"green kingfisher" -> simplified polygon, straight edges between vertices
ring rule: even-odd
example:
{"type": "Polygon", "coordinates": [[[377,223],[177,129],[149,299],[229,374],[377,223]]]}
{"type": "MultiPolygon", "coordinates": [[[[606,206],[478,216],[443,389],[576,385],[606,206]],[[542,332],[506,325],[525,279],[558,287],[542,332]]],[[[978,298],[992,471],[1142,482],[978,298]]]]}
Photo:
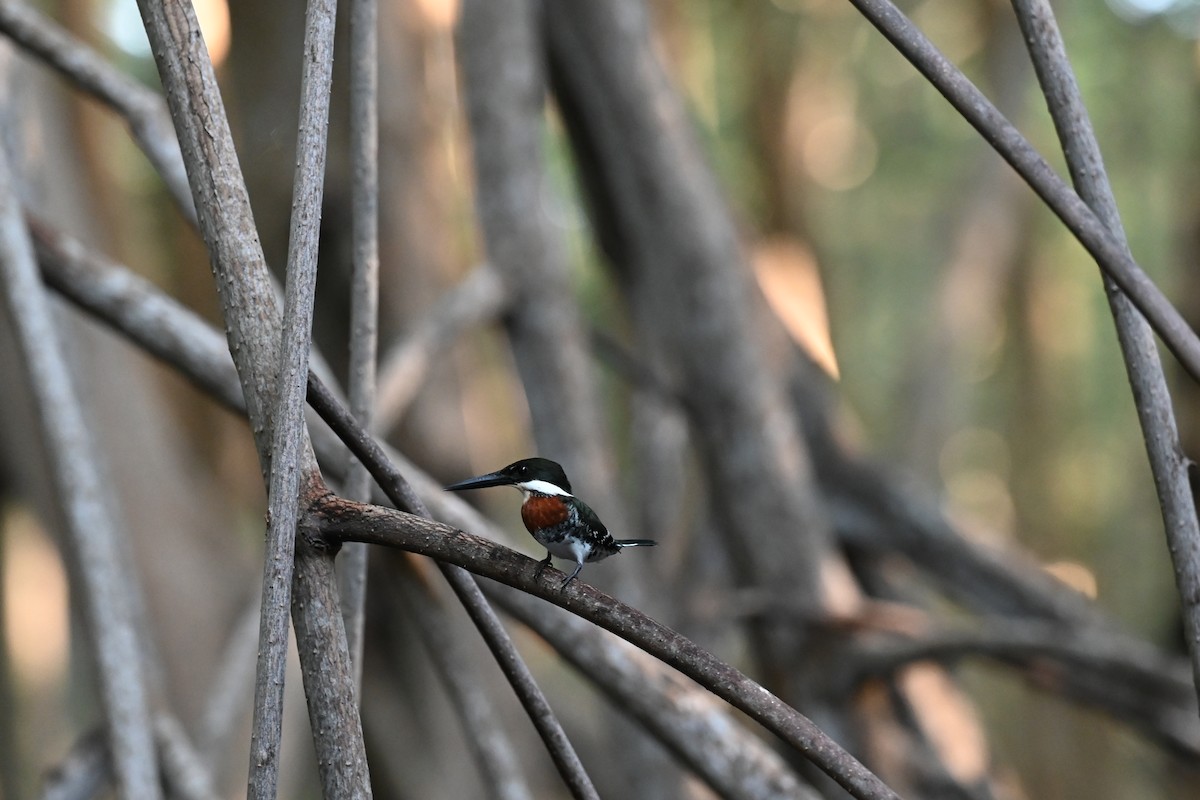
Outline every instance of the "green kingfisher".
{"type": "Polygon", "coordinates": [[[555,556],[576,562],[575,570],[563,581],[560,588],[564,588],[577,577],[586,562],[600,561],[627,547],[652,546],[657,542],[647,539],[614,539],[592,509],[572,494],[569,480],[559,463],[543,458],[529,458],[511,464],[497,471],[461,481],[445,487],[448,492],[496,486],[513,486],[522,492],[524,499],[521,509],[522,521],[532,536],[547,549],[547,556],[539,565],[535,577],[539,577],[555,556]]]}

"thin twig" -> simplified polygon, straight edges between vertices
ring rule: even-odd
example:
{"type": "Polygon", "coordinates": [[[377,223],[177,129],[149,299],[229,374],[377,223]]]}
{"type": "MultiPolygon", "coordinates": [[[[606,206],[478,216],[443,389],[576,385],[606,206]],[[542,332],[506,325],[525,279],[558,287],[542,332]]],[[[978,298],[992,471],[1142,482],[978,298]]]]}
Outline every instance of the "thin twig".
{"type": "MultiPolygon", "coordinates": [[[[1173,560],[1196,693],[1200,696],[1200,529],[1188,474],[1190,461],[1183,453],[1167,383],[1151,329],[1126,297],[1106,275],[1105,284],[1137,411],[1162,512],[1169,551],[1173,560]]],[[[1062,145],[1069,170],[1079,195],[1093,209],[1121,250],[1132,257],[1093,129],[1050,5],[1046,0],[1012,0],[1062,145]]]]}
{"type": "MultiPolygon", "coordinates": [[[[379,256],[378,81],[377,0],[350,0],[350,124],[352,187],[352,225],[353,253],[350,322],[348,391],[351,411],[365,428],[371,429],[376,390],[376,366],[378,333],[379,256]]],[[[340,594],[356,689],[361,693],[368,548],[355,543],[342,549],[338,571],[340,594]]],[[[363,466],[352,463],[342,489],[348,497],[365,501],[370,497],[370,475],[363,466]]]]}
{"type": "Polygon", "coordinates": [[[296,557],[296,532],[302,496],[321,481],[314,462],[304,460],[304,449],[310,445],[304,427],[304,401],[310,353],[330,105],[336,0],[310,0],[306,16],[296,167],[286,276],[282,340],[271,451],[268,499],[268,522],[264,568],[248,796],[254,800],[273,800],[277,791],[292,588],[296,557]]]}
{"type": "MultiPolygon", "coordinates": [[[[439,561],[438,566],[467,611],[501,668],[538,732],[565,783],[576,798],[595,798],[599,796],[544,695],[491,607],[483,596],[475,580],[459,566],[439,561]]],[[[335,399],[315,374],[309,376],[309,402],[366,467],[393,504],[425,519],[432,519],[426,506],[378,444],[335,399]]]]}
{"type": "Polygon", "coordinates": [[[86,620],[90,647],[97,666],[99,689],[118,790],[121,796],[153,799],[161,796],[151,723],[149,693],[133,595],[138,585],[124,559],[118,530],[92,442],[66,360],[15,189],[6,155],[0,150],[0,282],[21,359],[36,402],[37,415],[66,524],[65,543],[86,620]]]}
{"type": "Polygon", "coordinates": [[[507,296],[499,277],[491,266],[485,263],[474,269],[469,275],[437,301],[401,340],[392,345],[383,356],[380,372],[375,429],[381,431],[390,430],[403,416],[425,380],[428,370],[437,363],[445,350],[465,331],[498,318],[507,306],[507,296]]]}
{"type": "Polygon", "coordinates": [[[127,122],[133,139],[162,178],[172,198],[185,218],[195,223],[196,215],[184,165],[169,113],[161,95],[137,82],[116,68],[90,46],[26,3],[8,0],[0,4],[0,31],[30,53],[42,59],[83,92],[108,106],[127,122]]]}
{"type": "Polygon", "coordinates": [[[1093,256],[1102,270],[1114,280],[1143,314],[1186,371],[1196,380],[1200,380],[1200,340],[1178,311],[1110,232],[1108,228],[1087,205],[1054,171],[1050,165],[965,75],[938,50],[910,20],[889,0],[849,0],[930,82],[1021,176],[1093,256]]]}

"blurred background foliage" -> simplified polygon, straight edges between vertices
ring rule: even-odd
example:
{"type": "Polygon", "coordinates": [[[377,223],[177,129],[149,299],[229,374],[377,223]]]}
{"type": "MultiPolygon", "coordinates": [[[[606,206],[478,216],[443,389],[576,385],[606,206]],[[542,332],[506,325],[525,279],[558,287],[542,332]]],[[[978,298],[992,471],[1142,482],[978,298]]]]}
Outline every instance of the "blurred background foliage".
{"type": "MultiPolygon", "coordinates": [[[[844,424],[870,452],[942,496],[947,514],[976,536],[1019,540],[1059,575],[1147,638],[1175,651],[1181,648],[1172,575],[1140,435],[1097,270],[1081,247],[941,97],[844,0],[653,0],[661,48],[692,109],[773,309],[838,379],[844,424]]],[[[1054,6],[1100,141],[1135,257],[1192,317],[1200,317],[1197,77],[1200,70],[1200,3],[1064,0],[1054,6]]],[[[451,39],[453,0],[383,4],[384,347],[481,259],[451,39]]],[[[1164,797],[1171,783],[1161,756],[1140,739],[987,668],[965,671],[1014,797],[1164,797]]],[[[269,262],[284,262],[293,157],[299,15],[267,1],[196,1],[223,82],[269,262]]],[[[215,321],[216,307],[202,245],[175,214],[150,169],[116,121],[87,101],[57,94],[81,151],[90,239],[215,321]]],[[[437,476],[473,474],[529,452],[526,410],[502,341],[487,331],[473,333],[440,365],[390,436],[437,476]]],[[[25,753],[64,753],[84,690],[68,665],[67,605],[60,567],[27,509],[10,501],[4,518],[5,632],[24,717],[39,721],[23,732],[25,753]]],[[[925,0],[901,5],[1061,170],[1062,159],[1009,6],[997,0],[925,0]]],[[[222,515],[245,531],[243,551],[221,551],[243,577],[242,600],[255,585],[263,503],[256,461],[243,425],[199,398],[177,377],[148,365],[171,410],[170,426],[187,433],[189,457],[217,483],[222,515]]],[[[593,326],[621,338],[623,315],[591,241],[552,108],[546,131],[555,182],[543,210],[569,233],[576,285],[593,326]]],[[[337,368],[343,348],[349,177],[345,161],[345,96],[340,96],[330,168],[317,340],[337,368]]],[[[129,0],[63,0],[45,9],[152,86],[157,82],[135,7],[129,0]]],[[[1192,453],[1200,451],[1196,388],[1180,385],[1177,408],[1192,453]]],[[[615,432],[628,431],[628,397],[622,382],[603,372],[615,432]]],[[[1181,780],[1176,796],[1196,796],[1181,780]]],[[[225,627],[239,604],[228,601],[225,627]]]]}

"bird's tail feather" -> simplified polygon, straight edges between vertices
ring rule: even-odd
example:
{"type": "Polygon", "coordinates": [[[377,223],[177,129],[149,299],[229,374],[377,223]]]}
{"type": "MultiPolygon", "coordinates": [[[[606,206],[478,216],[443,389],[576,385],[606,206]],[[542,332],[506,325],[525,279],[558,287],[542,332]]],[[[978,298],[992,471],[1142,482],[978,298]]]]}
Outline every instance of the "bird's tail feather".
{"type": "Polygon", "coordinates": [[[624,539],[622,540],[615,540],[615,544],[618,548],[642,546],[654,546],[658,543],[654,540],[646,539],[624,539]]]}

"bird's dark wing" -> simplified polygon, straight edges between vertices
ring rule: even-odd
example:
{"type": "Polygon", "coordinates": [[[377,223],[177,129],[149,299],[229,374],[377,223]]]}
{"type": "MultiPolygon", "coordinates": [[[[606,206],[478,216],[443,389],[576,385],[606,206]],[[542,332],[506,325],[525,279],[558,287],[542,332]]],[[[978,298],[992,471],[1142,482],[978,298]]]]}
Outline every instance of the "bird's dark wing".
{"type": "Polygon", "coordinates": [[[576,506],[579,516],[581,522],[593,531],[600,535],[601,538],[611,538],[609,533],[606,528],[597,515],[588,505],[576,498],[576,506]]]}

